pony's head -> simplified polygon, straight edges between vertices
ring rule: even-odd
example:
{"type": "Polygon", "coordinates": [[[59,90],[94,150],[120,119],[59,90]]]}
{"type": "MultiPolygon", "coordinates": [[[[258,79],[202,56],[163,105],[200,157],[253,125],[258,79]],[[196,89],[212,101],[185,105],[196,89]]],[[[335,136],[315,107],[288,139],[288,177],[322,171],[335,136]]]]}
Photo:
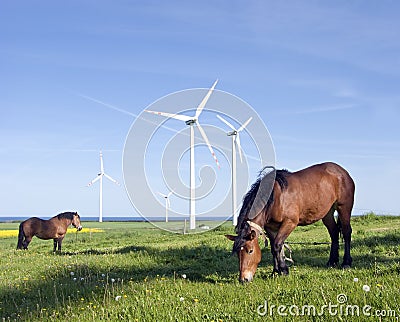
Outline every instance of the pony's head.
{"type": "Polygon", "coordinates": [[[252,228],[249,223],[245,223],[246,227],[241,230],[240,234],[236,236],[232,235],[225,235],[228,239],[234,242],[232,252],[237,254],[239,261],[239,281],[244,282],[250,282],[253,278],[259,263],[260,263],[262,255],[258,240],[258,237],[263,233],[253,226],[252,228]]]}
{"type": "Polygon", "coordinates": [[[82,226],[80,221],[80,217],[78,213],[76,211],[74,214],[73,212],[72,220],[71,224],[79,231],[81,231],[83,227],[82,226]]]}

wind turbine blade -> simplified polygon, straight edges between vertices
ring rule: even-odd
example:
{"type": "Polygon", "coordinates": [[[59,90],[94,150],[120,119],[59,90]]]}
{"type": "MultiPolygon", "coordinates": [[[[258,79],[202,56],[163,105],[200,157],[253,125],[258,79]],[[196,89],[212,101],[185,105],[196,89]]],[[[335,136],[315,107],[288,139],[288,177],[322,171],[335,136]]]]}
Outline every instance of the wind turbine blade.
{"type": "Polygon", "coordinates": [[[201,134],[209,149],[218,167],[219,169],[220,167],[220,165],[212,147],[206,135],[206,134],[203,129],[199,123],[197,123],[197,126],[201,134]]]}
{"type": "Polygon", "coordinates": [[[193,118],[185,115],[177,114],[168,113],[164,112],[159,112],[155,111],[145,110],[147,112],[152,114],[159,115],[169,118],[171,118],[183,121],[188,121],[192,119],[193,118]]]}
{"type": "Polygon", "coordinates": [[[104,166],[102,154],[102,151],[100,151],[100,161],[101,169],[101,173],[104,173],[104,166]]]}
{"type": "Polygon", "coordinates": [[[170,206],[170,202],[169,198],[165,199],[167,200],[167,205],[169,209],[171,205],[170,206]]]}
{"type": "Polygon", "coordinates": [[[120,184],[114,179],[108,175],[104,173],[104,176],[111,181],[117,184],[118,185],[120,184]]]}
{"type": "Polygon", "coordinates": [[[218,81],[218,78],[213,85],[209,90],[206,95],[203,99],[202,101],[197,108],[195,116],[196,121],[204,108],[212,93],[218,81]]]}
{"type": "Polygon", "coordinates": [[[162,192],[157,192],[161,197],[166,198],[167,198],[167,195],[160,193],[162,192]]]}
{"type": "Polygon", "coordinates": [[[219,115],[217,115],[218,120],[219,119],[234,131],[236,131],[236,130],[233,125],[219,115]]]}
{"type": "Polygon", "coordinates": [[[252,117],[251,117],[236,131],[238,132],[242,131],[250,122],[252,119],[252,117]]]}
{"type": "Polygon", "coordinates": [[[100,180],[101,176],[102,175],[98,175],[97,177],[90,182],[87,186],[90,186],[99,180],[100,180]]]}
{"type": "Polygon", "coordinates": [[[241,163],[243,163],[242,150],[240,140],[240,138],[239,131],[236,135],[235,139],[235,143],[237,147],[237,149],[239,153],[241,163]]]}
{"type": "Polygon", "coordinates": [[[166,197],[170,197],[173,193],[173,191],[170,191],[167,195],[166,197]]]}

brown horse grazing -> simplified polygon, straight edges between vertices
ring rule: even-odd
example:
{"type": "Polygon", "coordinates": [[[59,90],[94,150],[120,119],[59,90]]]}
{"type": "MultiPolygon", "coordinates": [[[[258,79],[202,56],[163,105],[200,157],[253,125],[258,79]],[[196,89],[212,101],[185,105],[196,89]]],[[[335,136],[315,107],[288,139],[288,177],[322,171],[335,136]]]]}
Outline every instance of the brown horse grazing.
{"type": "Polygon", "coordinates": [[[72,224],[79,232],[82,228],[80,221],[80,217],[77,212],[65,212],[57,215],[48,220],[43,220],[39,218],[35,217],[30,218],[22,222],[19,227],[18,244],[16,249],[27,249],[29,244],[34,236],[44,240],[53,239],[54,241],[54,247],[53,251],[55,252],[58,245],[58,251],[61,251],[61,245],[67,231],[68,226],[72,224]]]}
{"type": "Polygon", "coordinates": [[[268,173],[263,172],[244,197],[236,228],[238,236],[226,235],[228,239],[234,241],[233,252],[238,254],[240,275],[239,280],[243,282],[252,280],[258,265],[261,260],[261,252],[258,242],[258,237],[266,235],[270,241],[273,258],[273,272],[286,275],[290,272],[285,262],[284,249],[284,243],[288,236],[297,226],[308,225],[321,219],[328,230],[331,240],[330,256],[327,265],[331,267],[337,266],[339,261],[339,233],[343,233],[344,243],[344,254],[342,267],[347,268],[351,266],[350,245],[352,229],[350,223],[350,218],[354,200],[355,187],[354,182],[346,170],[334,163],[321,163],[293,173],[283,170],[274,170],[268,173]],[[334,216],[335,209],[338,213],[338,218],[336,223],[334,216]]]}

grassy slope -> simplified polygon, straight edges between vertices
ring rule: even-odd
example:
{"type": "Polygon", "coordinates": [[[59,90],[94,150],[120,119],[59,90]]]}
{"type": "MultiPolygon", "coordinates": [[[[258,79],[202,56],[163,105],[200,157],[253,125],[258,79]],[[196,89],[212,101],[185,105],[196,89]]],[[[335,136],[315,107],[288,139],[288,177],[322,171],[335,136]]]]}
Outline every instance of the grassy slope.
{"type": "MultiPolygon", "coordinates": [[[[230,256],[231,244],[223,235],[232,232],[231,224],[226,224],[214,231],[195,235],[176,235],[159,230],[146,223],[85,223],[85,227],[102,228],[105,233],[69,233],[63,242],[64,255],[52,255],[52,241],[33,240],[28,251],[16,251],[16,238],[0,238],[0,317],[13,320],[52,320],[89,321],[94,320],[163,321],[230,320],[243,321],[267,319],[257,314],[257,307],[267,301],[271,305],[301,306],[311,304],[318,308],[329,303],[338,304],[337,296],[344,293],[348,298],[346,304],[357,305],[361,308],[367,304],[371,306],[371,313],[375,313],[377,309],[398,309],[400,301],[399,289],[400,255],[399,245],[400,229],[400,217],[367,217],[353,219],[353,266],[351,270],[325,269],[330,245],[312,245],[313,242],[329,242],[329,235],[322,224],[300,227],[289,237],[295,262],[288,277],[271,277],[272,266],[269,250],[265,250],[253,284],[242,285],[237,282],[238,273],[237,258],[230,256]],[[370,285],[370,293],[362,290],[363,284],[370,285]],[[360,281],[354,282],[355,276],[360,281]]],[[[316,321],[339,320],[339,316],[332,317],[326,310],[323,316],[299,316],[293,319],[299,321],[311,320],[316,321]]],[[[274,308],[274,320],[293,321],[292,316],[281,317],[274,308]]],[[[16,229],[18,224],[0,224],[0,229],[16,229]]],[[[361,317],[351,317],[353,321],[362,321],[367,318],[360,313],[361,317]]],[[[370,317],[371,321],[378,319],[370,317]]]]}

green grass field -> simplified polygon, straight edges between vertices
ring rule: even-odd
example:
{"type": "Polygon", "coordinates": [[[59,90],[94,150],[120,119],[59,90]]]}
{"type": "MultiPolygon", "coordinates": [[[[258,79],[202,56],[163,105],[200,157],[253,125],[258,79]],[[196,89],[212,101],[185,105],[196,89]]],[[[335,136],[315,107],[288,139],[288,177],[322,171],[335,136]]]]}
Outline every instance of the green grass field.
{"type": "Polygon", "coordinates": [[[234,232],[231,224],[227,223],[216,229],[202,234],[188,235],[173,234],[157,229],[146,223],[108,223],[82,222],[85,228],[101,228],[104,232],[69,232],[64,241],[62,254],[52,254],[52,241],[45,241],[34,238],[28,251],[16,251],[17,237],[7,237],[5,230],[18,229],[18,223],[0,223],[0,315],[4,321],[120,321],[250,321],[254,320],[299,321],[398,321],[400,297],[400,217],[380,217],[369,215],[353,219],[353,241],[352,246],[353,268],[348,270],[324,268],[329,254],[329,244],[313,244],[329,242],[329,236],[322,223],[297,228],[288,239],[291,244],[295,264],[287,277],[273,277],[270,251],[263,247],[263,258],[252,283],[242,285],[238,281],[238,262],[236,256],[231,256],[231,243],[223,235],[234,232]],[[369,286],[369,291],[363,290],[364,285],[369,286]]]}

